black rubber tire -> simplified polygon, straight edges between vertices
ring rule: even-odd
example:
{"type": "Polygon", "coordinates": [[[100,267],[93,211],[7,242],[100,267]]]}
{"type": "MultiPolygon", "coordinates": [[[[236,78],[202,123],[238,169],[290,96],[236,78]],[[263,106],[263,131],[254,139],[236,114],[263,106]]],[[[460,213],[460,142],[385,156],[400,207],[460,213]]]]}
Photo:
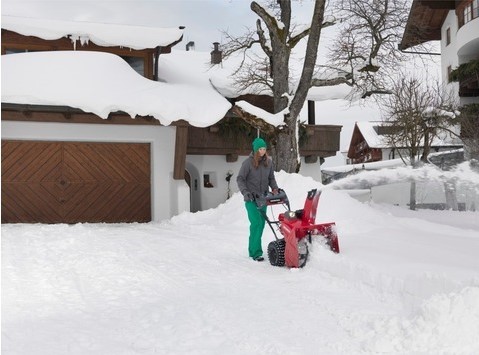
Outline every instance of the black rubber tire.
{"type": "Polygon", "coordinates": [[[281,239],[270,242],[268,246],[268,258],[271,265],[281,267],[285,265],[285,241],[284,239],[281,239]]]}
{"type": "Polygon", "coordinates": [[[304,254],[299,254],[299,268],[303,268],[305,266],[309,256],[309,250],[307,242],[305,245],[306,251],[304,254]]]}

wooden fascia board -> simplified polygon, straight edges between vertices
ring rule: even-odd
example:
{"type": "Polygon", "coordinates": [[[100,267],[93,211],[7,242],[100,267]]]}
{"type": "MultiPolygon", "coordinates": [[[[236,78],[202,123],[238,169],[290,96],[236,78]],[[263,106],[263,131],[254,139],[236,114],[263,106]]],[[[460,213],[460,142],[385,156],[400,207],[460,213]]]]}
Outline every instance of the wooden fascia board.
{"type": "Polygon", "coordinates": [[[188,125],[180,125],[176,127],[175,150],[174,160],[173,179],[178,180],[183,180],[185,177],[186,159],[188,139],[188,125]]]}
{"type": "MultiPolygon", "coordinates": [[[[132,56],[143,57],[148,54],[153,54],[157,47],[151,48],[147,48],[139,50],[121,46],[101,46],[96,44],[91,41],[82,45],[78,39],[76,42],[76,47],[70,38],[65,37],[54,40],[48,40],[33,36],[26,36],[6,29],[2,29],[2,33],[1,44],[2,48],[9,48],[26,49],[38,47],[41,48],[47,48],[51,50],[72,50],[76,48],[76,50],[83,50],[102,51],[132,56]]],[[[170,45],[161,47],[161,53],[171,53],[170,45]]],[[[179,43],[178,41],[173,44],[179,43]]]]}

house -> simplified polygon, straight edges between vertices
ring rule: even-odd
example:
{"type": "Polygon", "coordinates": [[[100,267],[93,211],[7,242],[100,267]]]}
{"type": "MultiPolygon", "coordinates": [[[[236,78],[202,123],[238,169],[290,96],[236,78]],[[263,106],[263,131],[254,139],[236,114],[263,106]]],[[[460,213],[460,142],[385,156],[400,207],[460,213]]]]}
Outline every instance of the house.
{"type": "MultiPolygon", "coordinates": [[[[475,75],[471,74],[460,77],[458,81],[450,81],[452,73],[460,68],[464,69],[476,67],[479,62],[479,0],[469,0],[445,1],[439,0],[413,0],[407,23],[399,49],[414,52],[416,46],[432,41],[440,41],[441,53],[441,69],[443,81],[462,107],[473,104],[479,104],[479,73],[476,68],[475,75]]],[[[466,158],[479,158],[479,137],[477,133],[479,129],[479,112],[474,121],[469,126],[473,128],[466,130],[463,124],[461,133],[465,146],[465,152],[466,158]]]]}
{"type": "MultiPolygon", "coordinates": [[[[383,122],[364,121],[362,122],[356,122],[354,128],[347,156],[350,164],[358,164],[390,160],[403,157],[404,158],[409,156],[406,148],[402,147],[392,147],[387,139],[387,135],[392,133],[393,127],[389,126],[383,122]]],[[[431,151],[437,152],[462,148],[462,142],[446,133],[444,133],[441,138],[435,137],[431,144],[431,151]]]]}
{"type": "MultiPolygon", "coordinates": [[[[162,59],[171,53],[171,48],[182,40],[182,28],[155,29],[143,27],[32,19],[2,15],[2,223],[31,222],[54,223],[101,222],[134,222],[161,221],[184,211],[196,211],[216,207],[238,189],[230,177],[237,173],[243,159],[251,150],[249,134],[257,131],[247,126],[245,135],[234,134],[238,119],[231,110],[233,104],[211,87],[165,83],[159,75],[162,59]]],[[[339,147],[340,126],[321,126],[305,125],[305,138],[300,147],[303,165],[302,174],[319,175],[321,158],[335,155],[339,147]]],[[[258,97],[244,96],[243,100],[258,101],[258,97]]]]}

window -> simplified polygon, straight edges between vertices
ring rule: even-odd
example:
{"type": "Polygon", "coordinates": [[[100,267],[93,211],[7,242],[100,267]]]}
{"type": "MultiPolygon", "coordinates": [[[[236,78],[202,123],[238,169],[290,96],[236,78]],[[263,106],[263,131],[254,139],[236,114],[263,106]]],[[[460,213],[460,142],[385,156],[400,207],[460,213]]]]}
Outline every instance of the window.
{"type": "Polygon", "coordinates": [[[447,68],[447,81],[450,82],[451,82],[450,78],[452,70],[452,67],[449,65],[447,68]]]}
{"type": "Polygon", "coordinates": [[[446,33],[446,46],[450,44],[451,42],[451,33],[450,28],[447,28],[446,33]]]}
{"type": "Polygon", "coordinates": [[[467,5],[464,10],[464,25],[472,20],[472,10],[471,5],[467,5]]]}
{"type": "Polygon", "coordinates": [[[473,0],[472,5],[472,18],[478,18],[479,16],[479,0],[473,0]]]}

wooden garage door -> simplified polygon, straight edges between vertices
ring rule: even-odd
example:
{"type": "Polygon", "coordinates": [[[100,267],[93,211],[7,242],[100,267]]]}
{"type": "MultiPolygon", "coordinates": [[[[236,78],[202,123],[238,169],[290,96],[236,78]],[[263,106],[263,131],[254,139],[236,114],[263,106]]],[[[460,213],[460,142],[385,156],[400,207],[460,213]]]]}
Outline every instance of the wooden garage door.
{"type": "Polygon", "coordinates": [[[1,202],[2,206],[1,219],[2,223],[36,223],[121,222],[146,222],[151,220],[150,171],[150,144],[114,143],[57,142],[11,141],[2,140],[2,163],[1,202]]]}

